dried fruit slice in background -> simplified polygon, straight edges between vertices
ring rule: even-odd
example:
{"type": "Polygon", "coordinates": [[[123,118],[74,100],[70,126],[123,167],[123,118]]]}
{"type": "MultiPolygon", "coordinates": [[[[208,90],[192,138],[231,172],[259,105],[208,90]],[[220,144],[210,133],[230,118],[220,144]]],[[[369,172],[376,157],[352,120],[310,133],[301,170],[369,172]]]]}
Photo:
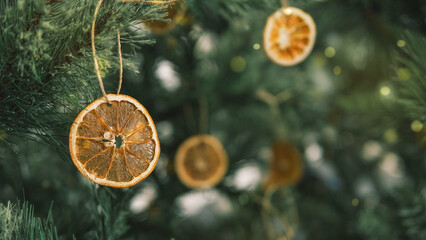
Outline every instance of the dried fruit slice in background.
{"type": "Polygon", "coordinates": [[[282,8],[268,17],[263,36],[263,44],[265,52],[270,59],[276,63],[285,66],[290,66],[301,62],[308,56],[312,49],[315,41],[316,33],[316,26],[311,16],[298,8],[290,7],[282,8]]]}
{"type": "MultiPolygon", "coordinates": [[[[186,4],[182,1],[177,1],[168,5],[166,11],[167,15],[164,19],[171,20],[169,22],[157,20],[149,21],[145,21],[144,24],[147,27],[153,32],[157,34],[164,34],[172,30],[183,18],[185,14],[186,10],[186,4]]],[[[157,3],[160,4],[164,4],[162,3],[157,3]]]]}
{"type": "Polygon", "coordinates": [[[303,162],[301,158],[300,154],[296,146],[289,142],[284,140],[279,140],[274,143],[272,148],[273,152],[273,158],[270,165],[269,173],[263,186],[266,189],[270,188],[274,188],[280,186],[286,186],[291,184],[295,184],[301,179],[303,170],[303,162]]]}
{"type": "Polygon", "coordinates": [[[175,165],[178,176],[183,183],[189,187],[194,188],[207,188],[212,187],[221,181],[226,172],[228,164],[228,157],[222,145],[218,139],[209,135],[197,135],[188,139],[182,143],[177,152],[175,165]]]}

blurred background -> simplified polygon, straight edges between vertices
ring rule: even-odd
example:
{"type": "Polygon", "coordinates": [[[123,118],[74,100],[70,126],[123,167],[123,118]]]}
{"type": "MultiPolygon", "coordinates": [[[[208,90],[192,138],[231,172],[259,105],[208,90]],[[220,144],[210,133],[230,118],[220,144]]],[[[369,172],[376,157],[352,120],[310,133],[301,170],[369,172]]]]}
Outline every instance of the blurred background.
{"type": "Polygon", "coordinates": [[[426,3],[420,0],[289,0],[288,5],[302,9],[313,17],[317,34],[312,52],[299,64],[287,67],[277,65],[268,58],[263,49],[263,32],[267,17],[282,7],[280,0],[188,0],[169,3],[134,1],[105,1],[98,16],[96,46],[107,93],[114,93],[118,85],[118,64],[115,27],[121,30],[125,66],[122,93],[136,98],[148,109],[156,125],[162,150],[156,168],[150,176],[131,188],[115,189],[98,185],[84,178],[72,163],[68,148],[68,131],[75,117],[89,103],[102,96],[93,66],[89,33],[97,1],[0,0],[0,204],[0,239],[256,239],[303,240],[426,239],[426,128],[426,3]],[[226,150],[229,160],[226,174],[217,185],[204,189],[192,189],[181,182],[174,167],[176,151],[185,140],[197,134],[208,134],[217,138],[226,150]]]}

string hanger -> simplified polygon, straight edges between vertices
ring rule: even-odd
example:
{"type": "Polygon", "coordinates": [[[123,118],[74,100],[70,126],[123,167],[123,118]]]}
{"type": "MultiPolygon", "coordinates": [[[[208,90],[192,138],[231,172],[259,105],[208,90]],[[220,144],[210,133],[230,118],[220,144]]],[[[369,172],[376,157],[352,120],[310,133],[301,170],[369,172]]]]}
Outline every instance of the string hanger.
{"type": "Polygon", "coordinates": [[[289,5],[288,0],[280,0],[281,2],[282,8],[284,8],[284,9],[288,7],[289,5]]]}
{"type": "Polygon", "coordinates": [[[276,133],[279,137],[283,137],[286,133],[286,129],[284,121],[282,117],[280,108],[280,104],[285,102],[292,98],[294,96],[293,95],[289,90],[285,90],[281,92],[276,95],[272,95],[272,94],[262,89],[258,89],[256,92],[257,97],[268,105],[275,125],[277,130],[276,133]]]}
{"type": "MultiPolygon", "coordinates": [[[[102,93],[106,100],[109,105],[111,103],[110,102],[105,91],[103,82],[99,68],[99,66],[96,55],[95,40],[95,31],[96,19],[100,9],[101,3],[102,5],[103,0],[99,0],[94,13],[94,18],[92,23],[91,36],[91,40],[92,52],[94,63],[95,69],[99,83],[102,93]]],[[[121,48],[120,33],[119,28],[116,29],[117,34],[118,52],[120,68],[119,84],[117,92],[117,94],[119,94],[121,89],[123,73],[123,69],[122,56],[121,48]]]]}

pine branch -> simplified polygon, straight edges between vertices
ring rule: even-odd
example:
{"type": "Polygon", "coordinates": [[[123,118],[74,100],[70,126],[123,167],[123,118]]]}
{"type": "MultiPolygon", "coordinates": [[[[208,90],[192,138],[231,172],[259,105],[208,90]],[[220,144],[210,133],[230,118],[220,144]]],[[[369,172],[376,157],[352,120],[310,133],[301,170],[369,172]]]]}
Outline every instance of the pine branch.
{"type": "MultiPolygon", "coordinates": [[[[93,63],[90,47],[90,30],[93,17],[93,11],[97,1],[62,1],[26,0],[22,1],[0,0],[0,25],[2,29],[0,40],[0,96],[0,129],[8,135],[14,135],[34,140],[42,140],[66,156],[66,133],[73,119],[86,103],[100,96],[93,68],[93,63]]],[[[107,1],[103,5],[98,18],[96,33],[96,40],[98,56],[103,74],[112,69],[118,69],[118,60],[116,52],[116,37],[113,30],[120,28],[123,40],[131,48],[135,48],[141,44],[151,43],[143,33],[138,36],[132,36],[131,27],[142,20],[159,19],[165,15],[160,11],[166,6],[161,6],[146,4],[128,4],[118,1],[107,1]]],[[[135,69],[133,65],[127,62],[126,68],[135,69]]]]}
{"type": "Polygon", "coordinates": [[[402,38],[406,42],[405,46],[398,49],[397,54],[397,67],[395,75],[399,77],[396,80],[401,88],[401,96],[399,101],[406,110],[407,113],[411,118],[426,122],[426,68],[424,64],[426,61],[426,37],[417,33],[406,31],[402,38]]]}
{"type": "Polygon", "coordinates": [[[127,224],[127,220],[129,213],[126,208],[130,196],[128,191],[120,189],[113,189],[105,187],[92,185],[93,194],[94,200],[95,205],[93,209],[95,209],[98,215],[97,222],[98,227],[97,231],[96,238],[102,240],[109,240],[122,239],[124,235],[130,227],[127,224]]]}
{"type": "Polygon", "coordinates": [[[61,239],[57,233],[56,227],[52,224],[53,220],[50,215],[50,210],[47,219],[42,219],[34,216],[34,207],[25,201],[22,206],[19,204],[15,205],[8,201],[7,205],[0,204],[0,239],[8,240],[19,239],[29,239],[52,240],[61,239]]]}

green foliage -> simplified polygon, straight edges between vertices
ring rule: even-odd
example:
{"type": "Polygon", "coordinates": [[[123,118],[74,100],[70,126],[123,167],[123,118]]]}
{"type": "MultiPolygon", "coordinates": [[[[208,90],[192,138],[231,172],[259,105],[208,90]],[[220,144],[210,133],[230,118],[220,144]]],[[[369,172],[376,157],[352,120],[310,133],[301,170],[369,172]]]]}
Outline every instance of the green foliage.
{"type": "Polygon", "coordinates": [[[416,188],[411,185],[407,185],[404,189],[399,189],[395,191],[390,195],[386,196],[386,201],[390,204],[386,205],[374,202],[370,202],[360,213],[358,217],[358,226],[360,233],[369,239],[407,239],[411,240],[422,239],[426,238],[426,221],[425,214],[426,204],[425,189],[420,186],[416,192],[416,188]]]}
{"type": "Polygon", "coordinates": [[[214,0],[202,2],[194,0],[187,0],[186,3],[193,13],[197,21],[198,22],[202,23],[203,27],[214,30],[219,32],[225,30],[230,22],[234,21],[238,21],[240,18],[251,17],[253,9],[256,9],[265,11],[270,12],[274,10],[274,8],[278,7],[278,1],[266,0],[253,1],[249,0],[236,0],[232,1],[222,0],[214,0]]]}
{"type": "Polygon", "coordinates": [[[56,228],[53,224],[53,220],[50,216],[50,212],[47,219],[42,219],[34,216],[34,207],[26,202],[20,204],[15,205],[8,201],[7,205],[0,204],[0,238],[5,240],[22,239],[58,240],[59,239],[56,228]]]}
{"type": "Polygon", "coordinates": [[[398,213],[399,217],[400,223],[404,228],[403,234],[405,239],[422,239],[426,238],[426,189],[423,187],[417,191],[413,188],[407,188],[400,191],[396,192],[394,196],[397,201],[399,209],[398,213]]]}
{"type": "MultiPolygon", "coordinates": [[[[424,12],[420,0],[407,1],[385,0],[357,0],[289,1],[290,5],[301,8],[312,15],[317,25],[317,37],[314,49],[308,58],[299,65],[285,68],[271,63],[262,50],[262,32],[266,17],[280,7],[279,0],[187,0],[189,21],[179,25],[166,35],[154,35],[140,25],[141,20],[161,19],[167,5],[116,1],[103,1],[96,25],[96,49],[107,92],[115,92],[118,66],[116,28],[120,29],[123,45],[125,72],[122,92],[138,99],[147,108],[157,125],[162,151],[156,170],[145,180],[130,189],[113,189],[96,185],[81,176],[69,159],[66,143],[69,127],[78,112],[88,103],[101,95],[94,70],[90,38],[90,33],[96,1],[0,0],[0,201],[8,204],[0,205],[0,239],[56,239],[61,236],[83,239],[264,239],[268,236],[261,201],[264,192],[261,188],[237,189],[234,183],[239,171],[250,165],[259,172],[249,172],[250,180],[260,174],[258,182],[262,182],[267,174],[271,152],[270,147],[277,138],[287,138],[299,148],[305,165],[303,180],[293,188],[289,197],[277,196],[276,204],[284,204],[281,213],[298,217],[289,217],[298,227],[295,239],[364,239],[424,239],[426,230],[424,215],[425,201],[423,188],[407,188],[410,184],[421,186],[425,180],[426,152],[416,140],[425,137],[411,132],[410,123],[414,118],[426,122],[426,86],[424,82],[426,56],[424,12]],[[182,140],[198,133],[208,133],[217,136],[225,147],[230,159],[229,169],[223,182],[211,190],[190,190],[180,183],[173,169],[173,157],[182,140]],[[259,89],[274,95],[285,94],[289,97],[273,108],[258,97],[259,89]],[[182,199],[192,194],[196,195],[191,204],[192,215],[181,205],[182,199]],[[152,199],[143,198],[144,208],[135,211],[131,204],[140,198],[148,196],[154,192],[152,199]],[[37,208],[26,203],[21,207],[7,202],[24,197],[37,208]],[[391,93],[386,97],[379,93],[382,86],[390,87],[391,93]],[[330,46],[335,50],[335,56],[324,56],[324,50],[330,46]],[[397,40],[405,40],[405,47],[397,47],[397,40]],[[59,162],[57,154],[68,160],[59,162]],[[209,204],[200,207],[201,202],[210,200],[209,204]],[[285,204],[288,199],[296,199],[292,204],[285,204]],[[367,179],[367,186],[359,183],[367,179]]],[[[271,219],[272,231],[285,231],[276,218],[271,219]]]]}
{"type": "Polygon", "coordinates": [[[92,207],[97,211],[100,221],[98,221],[98,230],[96,234],[96,239],[105,240],[123,239],[123,237],[129,229],[129,227],[127,224],[127,220],[129,213],[126,208],[128,203],[129,191],[119,189],[117,190],[105,187],[93,187],[93,192],[96,204],[92,207]]]}
{"type": "MultiPolygon", "coordinates": [[[[99,96],[99,92],[94,73],[93,61],[90,45],[90,33],[96,1],[62,1],[22,0],[18,1],[2,0],[0,4],[0,24],[2,31],[0,39],[0,98],[0,128],[8,135],[16,135],[29,139],[37,140],[41,139],[57,150],[64,157],[68,155],[63,140],[74,117],[87,103],[99,96]]],[[[107,70],[118,69],[118,58],[116,52],[116,27],[121,30],[122,42],[126,43],[132,49],[136,48],[136,44],[151,43],[143,33],[136,37],[130,35],[129,27],[134,25],[135,21],[142,19],[158,19],[165,15],[159,12],[164,7],[160,6],[141,4],[125,4],[118,1],[106,1],[102,6],[96,26],[96,45],[98,58],[104,75],[107,70]]],[[[134,69],[131,64],[125,62],[128,68],[134,69]]]]}
{"type": "Polygon", "coordinates": [[[10,240],[18,230],[20,225],[20,223],[21,217],[16,214],[15,214],[13,205],[12,205],[9,201],[6,206],[2,204],[0,204],[0,228],[0,237],[1,239],[10,240]]]}
{"type": "MultiPolygon", "coordinates": [[[[394,229],[390,220],[395,217],[389,212],[376,212],[370,209],[365,209],[360,212],[358,219],[358,231],[368,239],[386,239],[393,240],[400,239],[394,231],[394,229]]],[[[380,211],[380,207],[379,209],[375,211],[380,211]]]]}
{"type": "Polygon", "coordinates": [[[400,100],[410,117],[422,122],[426,122],[426,68],[424,63],[426,62],[426,38],[423,34],[407,31],[402,35],[401,40],[405,42],[405,45],[399,48],[397,52],[397,68],[395,69],[396,81],[401,82],[397,85],[401,86],[401,96],[400,100]]]}

